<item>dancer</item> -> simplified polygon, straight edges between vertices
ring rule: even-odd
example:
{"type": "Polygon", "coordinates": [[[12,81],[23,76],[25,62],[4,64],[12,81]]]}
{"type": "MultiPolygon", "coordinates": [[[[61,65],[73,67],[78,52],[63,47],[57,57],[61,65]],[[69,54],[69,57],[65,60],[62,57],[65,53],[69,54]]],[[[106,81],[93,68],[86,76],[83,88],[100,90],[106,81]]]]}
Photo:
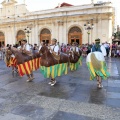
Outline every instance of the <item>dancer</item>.
{"type": "Polygon", "coordinates": [[[67,54],[60,52],[59,51],[59,47],[56,43],[57,41],[56,39],[52,39],[51,41],[51,45],[48,46],[44,45],[41,47],[39,54],[40,52],[41,58],[40,62],[41,66],[41,73],[45,76],[43,77],[50,78],[51,78],[50,82],[48,83],[52,86],[54,86],[56,84],[56,80],[54,79],[58,76],[61,76],[62,74],[66,74],[68,73],[68,69],[69,57],[67,54]]]}
{"type": "Polygon", "coordinates": [[[91,51],[93,52],[89,53],[86,60],[88,68],[90,72],[90,79],[92,80],[96,78],[98,83],[97,82],[97,87],[100,88],[104,87],[103,86],[102,83],[102,79],[107,79],[105,78],[109,77],[110,74],[109,73],[107,70],[107,68],[104,56],[106,56],[106,51],[104,47],[100,45],[100,39],[96,39],[95,41],[95,45],[93,46],[91,51]]]}

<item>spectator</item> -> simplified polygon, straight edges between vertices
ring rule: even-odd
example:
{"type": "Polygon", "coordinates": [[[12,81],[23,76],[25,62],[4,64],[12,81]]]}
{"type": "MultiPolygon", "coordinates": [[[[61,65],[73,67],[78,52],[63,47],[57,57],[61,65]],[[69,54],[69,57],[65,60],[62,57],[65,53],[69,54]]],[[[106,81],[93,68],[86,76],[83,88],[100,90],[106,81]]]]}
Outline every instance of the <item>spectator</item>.
{"type": "Polygon", "coordinates": [[[107,56],[108,57],[109,56],[110,48],[109,43],[105,42],[104,46],[106,50],[107,56]]]}
{"type": "Polygon", "coordinates": [[[33,54],[38,53],[38,48],[37,44],[34,44],[33,50],[33,54]]]}

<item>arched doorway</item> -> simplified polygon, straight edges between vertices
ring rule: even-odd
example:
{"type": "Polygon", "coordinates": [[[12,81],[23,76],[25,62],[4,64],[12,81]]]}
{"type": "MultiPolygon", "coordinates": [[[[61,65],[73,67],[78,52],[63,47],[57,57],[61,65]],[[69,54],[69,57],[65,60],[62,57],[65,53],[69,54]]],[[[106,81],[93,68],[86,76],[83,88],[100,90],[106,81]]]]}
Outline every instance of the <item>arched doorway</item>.
{"type": "Polygon", "coordinates": [[[25,37],[25,32],[23,30],[19,30],[17,33],[16,40],[17,38],[17,43],[18,41],[21,45],[21,40],[25,38],[26,36],[25,37]]]}
{"type": "Polygon", "coordinates": [[[51,33],[49,29],[45,28],[43,29],[42,30],[40,34],[40,42],[43,42],[50,43],[51,37],[51,33]]]}
{"type": "Polygon", "coordinates": [[[76,42],[81,45],[82,43],[82,32],[80,28],[76,26],[72,27],[69,31],[68,36],[68,43],[70,44],[74,42],[76,42]]]}
{"type": "Polygon", "coordinates": [[[3,32],[0,32],[0,47],[3,45],[5,45],[5,37],[3,32]]]}

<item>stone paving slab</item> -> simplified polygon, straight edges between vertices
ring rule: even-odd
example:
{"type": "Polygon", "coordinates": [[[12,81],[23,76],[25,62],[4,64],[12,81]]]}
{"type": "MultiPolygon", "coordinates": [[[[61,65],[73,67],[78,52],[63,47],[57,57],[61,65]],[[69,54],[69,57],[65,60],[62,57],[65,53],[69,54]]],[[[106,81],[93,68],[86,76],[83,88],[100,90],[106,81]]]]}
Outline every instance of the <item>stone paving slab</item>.
{"type": "Polygon", "coordinates": [[[114,109],[110,107],[105,107],[107,106],[93,104],[81,102],[70,101],[70,100],[59,99],[47,97],[39,97],[31,99],[28,103],[31,104],[44,108],[48,108],[58,111],[60,111],[72,113],[85,116],[97,118],[101,119],[101,118],[105,120],[114,120],[115,117],[117,119],[115,120],[119,120],[120,118],[120,111],[119,107],[118,109],[114,111],[114,109]]]}
{"type": "Polygon", "coordinates": [[[60,111],[56,113],[56,115],[50,120],[103,120],[101,119],[95,118],[87,117],[80,115],[69,113],[64,112],[60,111]]]}
{"type": "Polygon", "coordinates": [[[49,108],[53,110],[59,110],[59,108],[61,104],[64,100],[62,99],[52,98],[50,97],[38,96],[36,97],[35,97],[28,102],[30,104],[31,104],[44,108],[49,108]]]}
{"type": "Polygon", "coordinates": [[[24,81],[20,80],[16,80],[16,81],[11,83],[4,86],[4,89],[8,90],[12,90],[16,92],[20,92],[24,90],[29,87],[30,83],[29,85],[24,79],[24,81]]]}
{"type": "Polygon", "coordinates": [[[14,114],[9,113],[4,116],[0,116],[0,120],[28,120],[26,118],[18,115],[14,115],[14,114]]]}
{"type": "Polygon", "coordinates": [[[25,117],[36,120],[44,120],[48,118],[49,118],[50,120],[51,116],[54,116],[52,115],[56,113],[56,111],[55,110],[47,109],[45,109],[31,105],[20,105],[18,106],[12,110],[12,113],[16,115],[19,115],[25,117]]]}
{"type": "Polygon", "coordinates": [[[107,92],[107,98],[111,98],[120,99],[120,93],[111,92],[107,92]]]}
{"type": "Polygon", "coordinates": [[[69,84],[61,84],[57,83],[55,87],[48,86],[46,89],[44,86],[43,90],[41,87],[42,90],[38,95],[50,97],[58,98],[62,98],[66,99],[69,98],[74,91],[76,87],[76,84],[71,83],[69,84]]]}
{"type": "Polygon", "coordinates": [[[120,87],[107,87],[107,92],[109,92],[120,93],[120,87]]]}
{"type": "Polygon", "coordinates": [[[90,117],[99,118],[97,119],[111,120],[115,120],[113,119],[119,120],[120,118],[120,110],[118,111],[114,111],[114,109],[104,106],[100,105],[102,106],[94,104],[81,103],[83,102],[80,103],[71,101],[67,102],[69,101],[64,101],[59,110],[62,111],[68,112],[76,114],[85,116],[90,117]]]}
{"type": "Polygon", "coordinates": [[[120,99],[108,98],[110,99],[106,99],[106,105],[114,108],[120,108],[120,99]]]}
{"type": "Polygon", "coordinates": [[[13,91],[9,90],[9,91],[3,88],[0,88],[0,98],[8,99],[7,98],[9,99],[11,95],[15,94],[17,92],[13,91]]]}

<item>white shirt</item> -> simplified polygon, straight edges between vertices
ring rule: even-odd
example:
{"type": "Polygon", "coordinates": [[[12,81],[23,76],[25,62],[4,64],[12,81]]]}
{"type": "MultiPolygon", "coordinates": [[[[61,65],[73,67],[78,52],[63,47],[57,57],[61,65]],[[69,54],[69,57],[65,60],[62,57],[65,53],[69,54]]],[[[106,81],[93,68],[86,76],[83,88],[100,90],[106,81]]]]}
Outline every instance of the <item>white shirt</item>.
{"type": "Polygon", "coordinates": [[[21,48],[21,46],[18,46],[17,49],[20,50],[21,48]]]}
{"type": "Polygon", "coordinates": [[[40,45],[38,50],[40,51],[42,47],[42,45],[40,45]]]}
{"type": "Polygon", "coordinates": [[[23,46],[23,50],[26,49],[24,50],[31,51],[31,49],[30,45],[26,44],[23,46]]]}
{"type": "Polygon", "coordinates": [[[104,46],[105,48],[109,48],[109,44],[105,43],[104,46]]]}
{"type": "Polygon", "coordinates": [[[57,55],[59,51],[59,46],[57,45],[53,45],[49,47],[54,51],[54,53],[55,51],[57,55]]]}
{"type": "Polygon", "coordinates": [[[101,45],[101,48],[100,48],[104,56],[106,56],[107,55],[106,50],[104,45],[101,45]]]}
{"type": "Polygon", "coordinates": [[[79,48],[75,46],[72,46],[70,49],[71,52],[73,50],[74,52],[76,48],[76,52],[79,52],[79,48]]]}

